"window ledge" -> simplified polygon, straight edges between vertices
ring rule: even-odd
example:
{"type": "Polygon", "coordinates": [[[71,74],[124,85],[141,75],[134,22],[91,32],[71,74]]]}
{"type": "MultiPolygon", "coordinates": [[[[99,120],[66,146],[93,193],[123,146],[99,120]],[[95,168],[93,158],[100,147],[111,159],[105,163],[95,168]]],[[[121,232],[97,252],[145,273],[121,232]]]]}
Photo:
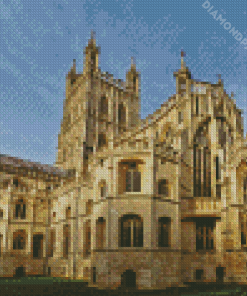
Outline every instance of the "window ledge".
{"type": "Polygon", "coordinates": [[[215,254],[216,252],[215,248],[214,250],[196,250],[196,253],[201,254],[215,254]]]}

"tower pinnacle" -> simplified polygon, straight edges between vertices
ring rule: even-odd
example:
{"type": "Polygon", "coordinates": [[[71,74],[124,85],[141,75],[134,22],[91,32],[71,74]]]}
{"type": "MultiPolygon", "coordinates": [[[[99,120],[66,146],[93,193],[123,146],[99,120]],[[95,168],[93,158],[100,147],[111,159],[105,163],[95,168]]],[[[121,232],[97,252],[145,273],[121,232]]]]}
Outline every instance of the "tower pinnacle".
{"type": "Polygon", "coordinates": [[[95,33],[92,29],[91,32],[91,38],[89,42],[91,44],[96,44],[96,38],[95,40],[96,36],[95,38],[95,33]]]}
{"type": "Polygon", "coordinates": [[[135,69],[136,68],[135,61],[134,57],[131,57],[131,69],[135,69]]]}
{"type": "Polygon", "coordinates": [[[184,61],[185,53],[182,49],[181,52],[181,69],[185,69],[186,65],[184,61]]]}
{"type": "Polygon", "coordinates": [[[217,74],[218,78],[218,84],[221,84],[222,82],[221,78],[221,74],[217,74]]]}

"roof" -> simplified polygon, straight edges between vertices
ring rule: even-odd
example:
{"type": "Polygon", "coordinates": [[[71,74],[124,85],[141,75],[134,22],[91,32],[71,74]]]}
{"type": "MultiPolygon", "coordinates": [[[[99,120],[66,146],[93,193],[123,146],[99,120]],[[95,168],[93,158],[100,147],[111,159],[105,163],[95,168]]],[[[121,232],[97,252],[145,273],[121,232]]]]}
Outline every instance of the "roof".
{"type": "Polygon", "coordinates": [[[10,155],[0,154],[0,165],[8,165],[16,168],[20,167],[21,168],[27,168],[30,170],[35,170],[35,169],[43,172],[46,173],[57,175],[61,175],[66,176],[68,175],[68,171],[56,167],[50,166],[52,165],[38,163],[29,161],[30,160],[25,160],[14,157],[8,156],[10,155]]]}

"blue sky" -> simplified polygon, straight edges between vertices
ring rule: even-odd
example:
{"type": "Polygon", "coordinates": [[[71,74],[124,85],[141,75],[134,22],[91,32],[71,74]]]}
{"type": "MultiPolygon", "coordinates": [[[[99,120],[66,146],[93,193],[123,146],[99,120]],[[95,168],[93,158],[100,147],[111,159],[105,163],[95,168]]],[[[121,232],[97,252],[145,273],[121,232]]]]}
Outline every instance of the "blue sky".
{"type": "MultiPolygon", "coordinates": [[[[56,157],[57,138],[63,114],[63,101],[65,97],[65,77],[73,63],[73,59],[77,59],[77,71],[83,72],[83,49],[87,44],[92,28],[96,33],[96,43],[101,47],[100,70],[112,73],[116,79],[125,79],[126,72],[130,66],[131,56],[135,57],[137,68],[141,74],[141,119],[152,113],[175,92],[175,80],[172,73],[180,67],[180,52],[182,48],[186,53],[185,61],[195,79],[216,83],[218,79],[216,75],[221,72],[227,94],[234,92],[237,105],[247,114],[246,102],[247,80],[247,45],[241,44],[229,31],[229,26],[234,27],[241,34],[238,39],[247,38],[247,0],[229,1],[213,0],[203,6],[204,0],[185,1],[179,0],[136,0],[132,1],[120,0],[97,1],[93,0],[0,0],[0,153],[47,164],[54,164],[56,157]],[[220,15],[229,23],[225,28],[214,18],[220,15]],[[209,13],[208,10],[211,6],[215,6],[209,13]],[[216,10],[216,15],[209,14],[216,10]]],[[[245,133],[247,122],[244,117],[245,133]]]]}

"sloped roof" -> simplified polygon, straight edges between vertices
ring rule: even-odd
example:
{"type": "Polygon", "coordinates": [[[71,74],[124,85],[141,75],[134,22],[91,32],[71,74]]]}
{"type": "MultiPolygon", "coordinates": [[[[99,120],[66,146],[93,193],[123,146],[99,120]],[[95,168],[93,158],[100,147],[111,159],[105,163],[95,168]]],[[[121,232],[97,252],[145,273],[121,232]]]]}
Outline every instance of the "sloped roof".
{"type": "Polygon", "coordinates": [[[66,176],[68,175],[68,171],[63,170],[59,168],[51,166],[52,165],[38,163],[27,160],[20,159],[15,157],[12,157],[8,155],[2,154],[0,154],[0,165],[6,165],[11,166],[16,168],[20,167],[21,168],[27,168],[30,170],[35,170],[35,169],[43,172],[46,173],[57,175],[66,176]]]}

